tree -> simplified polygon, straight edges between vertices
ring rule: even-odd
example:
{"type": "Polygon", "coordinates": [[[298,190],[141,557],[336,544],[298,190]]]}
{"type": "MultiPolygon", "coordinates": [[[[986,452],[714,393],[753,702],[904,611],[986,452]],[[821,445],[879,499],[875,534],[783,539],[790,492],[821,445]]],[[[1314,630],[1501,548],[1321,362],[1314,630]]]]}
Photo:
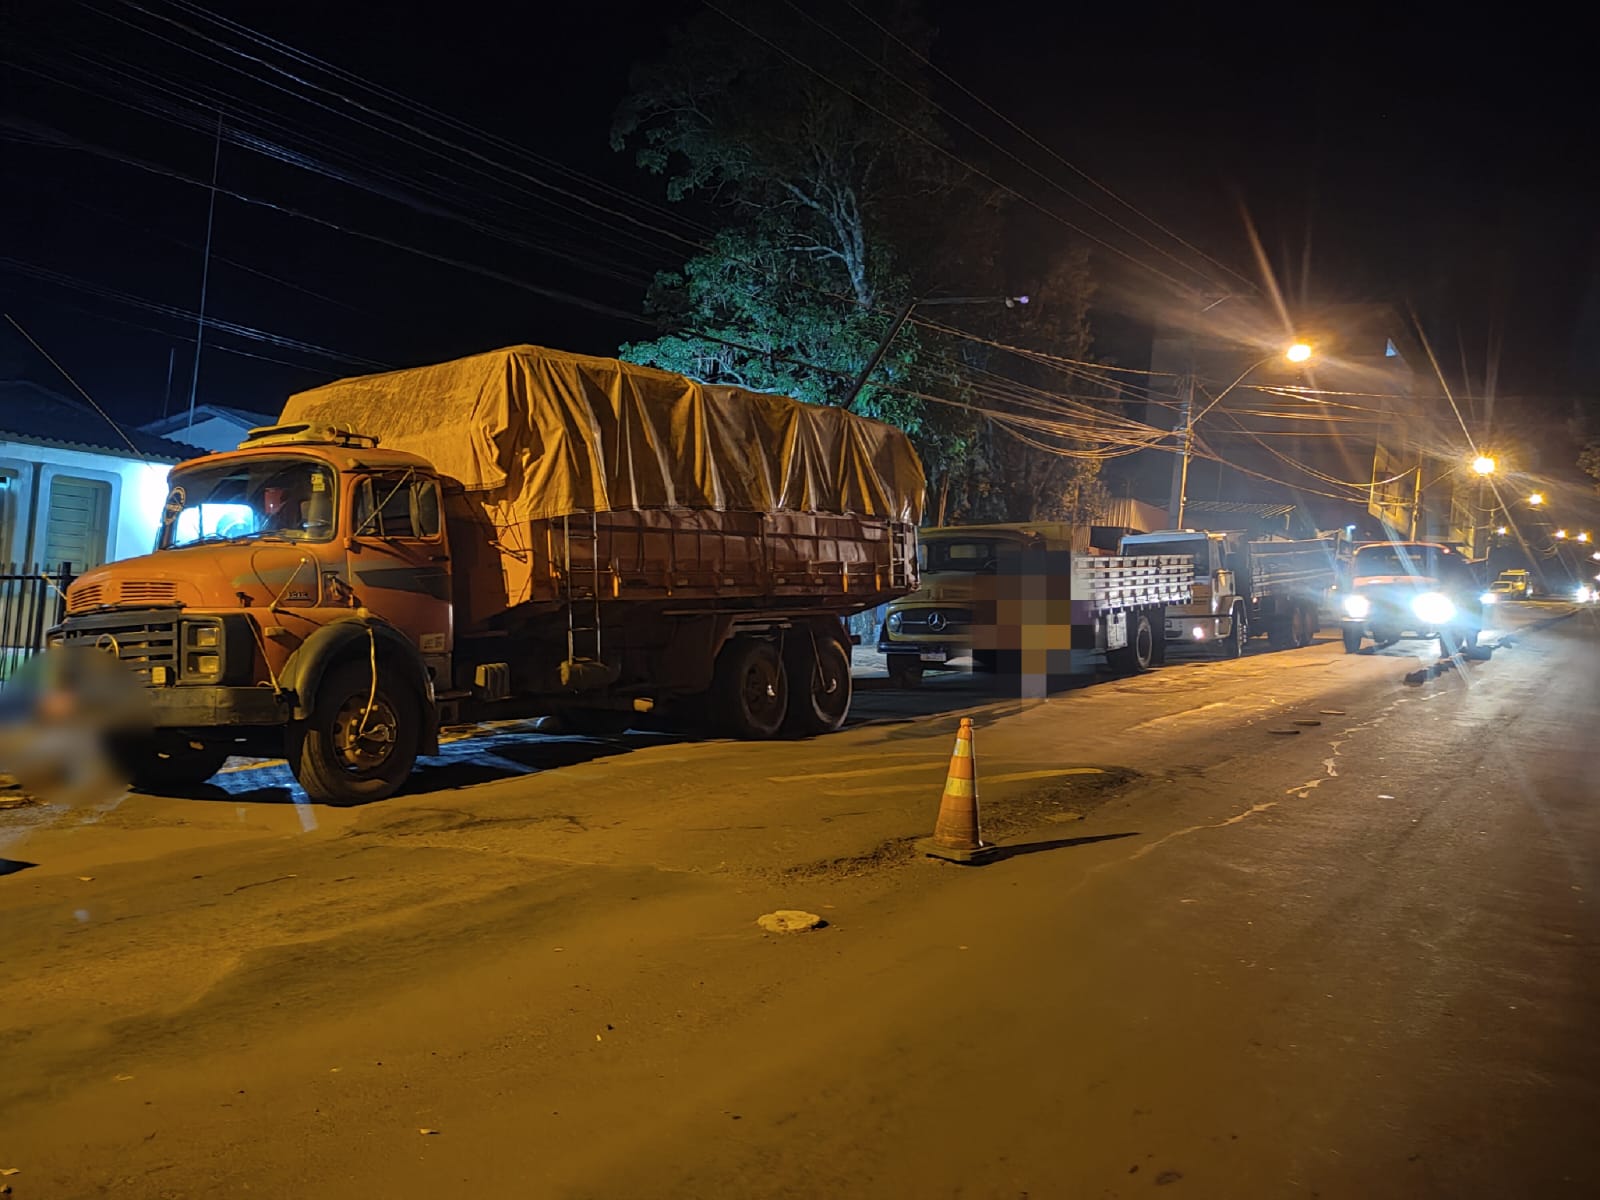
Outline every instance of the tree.
{"type": "MultiPolygon", "coordinates": [[[[888,37],[865,22],[840,32],[868,58],[856,58],[824,26],[781,6],[729,2],[728,17],[704,11],[673,37],[663,60],[637,70],[611,130],[614,148],[633,147],[640,166],[665,177],[669,199],[704,201],[726,224],[682,270],[658,275],[645,304],[666,330],[662,337],[622,347],[624,358],[763,389],[784,390],[817,403],[842,403],[896,310],[910,296],[975,285],[967,267],[973,260],[992,271],[993,223],[957,222],[983,208],[982,199],[934,148],[941,138],[923,76],[888,37]],[[913,86],[909,92],[879,67],[884,65],[913,86]],[[969,243],[952,253],[953,239],[969,243]]],[[[882,384],[907,381],[921,341],[907,329],[854,408],[919,431],[925,407],[882,384]]],[[[908,44],[926,51],[933,33],[905,3],[882,18],[908,44]]]]}
{"type": "Polygon", "coordinates": [[[1580,454],[1577,466],[1596,481],[1596,489],[1600,491],[1600,439],[1594,439],[1589,442],[1580,454]]]}
{"type": "MultiPolygon", "coordinates": [[[[703,379],[786,393],[817,404],[843,404],[898,309],[915,297],[1002,295],[1003,203],[946,153],[923,65],[865,20],[837,27],[813,20],[795,6],[724,0],[676,33],[661,61],[637,69],[611,129],[615,149],[633,148],[639,166],[664,177],[669,199],[705,204],[721,227],[681,270],[659,274],[646,297],[646,310],[662,324],[661,336],[621,347],[621,357],[703,379]]],[[[1097,464],[1023,442],[976,411],[990,404],[973,384],[990,366],[1024,386],[1039,386],[1040,371],[970,341],[944,336],[912,323],[901,330],[852,409],[897,424],[912,435],[931,477],[962,514],[1068,515],[1083,512],[1097,464]]],[[[1079,253],[1051,272],[1048,287],[1066,289],[1027,313],[1037,348],[1074,356],[1087,352],[1088,260],[1079,253]]],[[[934,35],[910,2],[887,0],[879,20],[921,53],[934,35]]],[[[1015,338],[1017,313],[996,308],[964,310],[961,325],[1015,338]]]]}

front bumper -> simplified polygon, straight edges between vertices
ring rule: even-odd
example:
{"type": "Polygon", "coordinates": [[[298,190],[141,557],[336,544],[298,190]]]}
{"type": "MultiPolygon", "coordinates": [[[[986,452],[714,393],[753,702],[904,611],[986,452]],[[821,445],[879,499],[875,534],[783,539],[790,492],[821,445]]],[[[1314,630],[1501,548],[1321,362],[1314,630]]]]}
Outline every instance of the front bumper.
{"type": "Polygon", "coordinates": [[[288,693],[276,693],[264,687],[175,686],[145,689],[151,721],[155,728],[198,729],[231,726],[280,726],[289,722],[294,697],[288,693]]]}
{"type": "Polygon", "coordinates": [[[972,651],[969,643],[964,641],[913,640],[893,639],[881,633],[878,642],[878,652],[887,656],[899,656],[917,657],[922,662],[940,663],[970,655],[972,651]]]}

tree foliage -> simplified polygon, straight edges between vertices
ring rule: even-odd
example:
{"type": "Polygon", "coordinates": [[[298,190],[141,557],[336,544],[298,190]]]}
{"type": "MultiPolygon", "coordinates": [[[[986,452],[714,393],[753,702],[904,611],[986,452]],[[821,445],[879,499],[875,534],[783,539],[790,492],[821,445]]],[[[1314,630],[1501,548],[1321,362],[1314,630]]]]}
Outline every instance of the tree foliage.
{"type": "Polygon", "coordinates": [[[1596,488],[1600,491],[1600,439],[1594,439],[1587,444],[1579,455],[1577,466],[1596,481],[1596,488]]]}
{"type": "MultiPolygon", "coordinates": [[[[612,128],[613,147],[632,150],[640,167],[664,177],[669,198],[703,205],[719,229],[680,270],[659,274],[646,297],[646,310],[662,324],[661,336],[621,347],[622,357],[704,379],[782,393],[822,405],[850,402],[855,379],[884,337],[897,310],[915,298],[1003,295],[1004,206],[938,148],[945,144],[922,67],[879,29],[864,21],[838,28],[814,21],[796,6],[722,0],[676,33],[661,60],[637,68],[612,128]]],[[[974,342],[950,339],[914,322],[905,326],[851,407],[907,429],[954,512],[975,519],[1035,519],[1083,512],[1096,470],[1092,460],[1064,458],[1018,439],[976,410],[993,406],[973,380],[995,371],[1025,386],[1060,386],[1040,370],[974,342]]],[[[1079,358],[1087,354],[1090,283],[1085,255],[1063,256],[1033,307],[1019,312],[988,304],[960,309],[963,328],[988,328],[1002,341],[1024,336],[1040,349],[1079,358]]],[[[877,18],[905,43],[926,52],[934,35],[909,1],[884,0],[877,18]]]]}

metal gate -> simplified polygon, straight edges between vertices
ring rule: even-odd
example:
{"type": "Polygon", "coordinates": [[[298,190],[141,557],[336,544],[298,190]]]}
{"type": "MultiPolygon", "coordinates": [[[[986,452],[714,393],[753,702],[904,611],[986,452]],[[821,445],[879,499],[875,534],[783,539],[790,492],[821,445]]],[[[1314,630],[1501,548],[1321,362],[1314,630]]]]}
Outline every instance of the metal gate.
{"type": "Polygon", "coordinates": [[[4,687],[22,663],[44,648],[46,631],[61,621],[64,615],[65,592],[73,577],[69,564],[64,563],[53,569],[46,566],[23,567],[19,564],[5,564],[0,577],[0,688],[4,687]]]}

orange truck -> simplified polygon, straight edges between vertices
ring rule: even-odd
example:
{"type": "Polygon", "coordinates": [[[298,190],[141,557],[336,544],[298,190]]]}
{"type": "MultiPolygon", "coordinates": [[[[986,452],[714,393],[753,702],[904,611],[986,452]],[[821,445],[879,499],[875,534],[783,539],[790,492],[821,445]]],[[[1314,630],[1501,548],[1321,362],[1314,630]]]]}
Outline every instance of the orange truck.
{"type": "Polygon", "coordinates": [[[626,363],[520,346],[448,363],[341,381],[289,398],[276,426],[255,430],[237,450],[204,456],[173,469],[156,551],[89,571],[72,584],[53,644],[107,651],[134,673],[149,711],[140,736],[121,739],[119,756],[138,787],[188,786],[210,777],[230,754],[283,755],[309,797],[334,804],[381,798],[403,787],[418,755],[437,753],[439,725],[493,715],[557,714],[581,730],[620,729],[640,713],[675,708],[710,717],[719,731],[749,739],[825,733],[843,725],[851,702],[851,642],[842,618],[915,589],[924,471],[901,431],[841,411],[692,380],[626,363]]]}

